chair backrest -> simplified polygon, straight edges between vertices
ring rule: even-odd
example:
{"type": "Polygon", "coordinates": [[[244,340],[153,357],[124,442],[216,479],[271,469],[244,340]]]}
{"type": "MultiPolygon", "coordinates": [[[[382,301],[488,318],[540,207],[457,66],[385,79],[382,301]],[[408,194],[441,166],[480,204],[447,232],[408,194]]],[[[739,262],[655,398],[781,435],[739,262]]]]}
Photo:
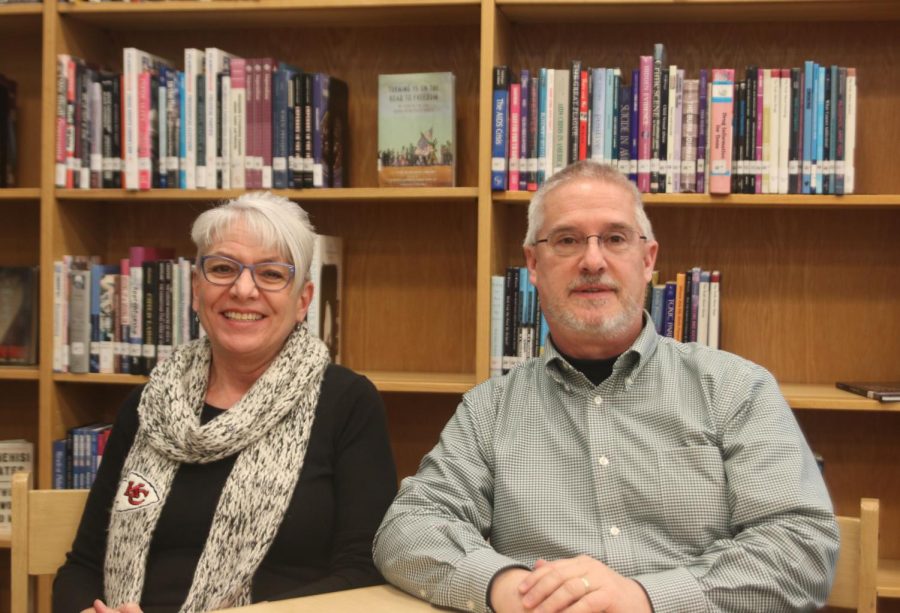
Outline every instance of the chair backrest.
{"type": "Polygon", "coordinates": [[[876,612],[879,523],[879,499],[862,498],[860,505],[860,517],[839,516],[838,521],[841,534],[841,543],[834,583],[827,601],[828,606],[858,610],[859,612],[872,613],[876,612]]]}
{"type": "Polygon", "coordinates": [[[88,490],[33,490],[31,473],[16,473],[12,480],[11,592],[11,613],[27,613],[32,610],[33,576],[53,575],[65,560],[66,553],[70,550],[87,498],[88,490]]]}

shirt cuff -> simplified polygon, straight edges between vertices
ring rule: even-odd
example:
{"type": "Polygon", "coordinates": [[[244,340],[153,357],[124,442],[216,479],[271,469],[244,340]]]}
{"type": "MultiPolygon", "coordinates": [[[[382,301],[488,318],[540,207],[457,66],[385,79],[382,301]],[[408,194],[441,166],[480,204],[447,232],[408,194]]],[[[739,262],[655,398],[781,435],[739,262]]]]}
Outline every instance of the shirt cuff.
{"type": "Polygon", "coordinates": [[[512,567],[523,567],[520,562],[501,554],[489,548],[474,551],[458,562],[449,583],[450,606],[462,611],[473,611],[479,613],[485,613],[489,611],[487,604],[488,596],[488,588],[495,575],[501,570],[512,567]]]}
{"type": "Polygon", "coordinates": [[[644,589],[651,603],[654,613],[670,613],[684,611],[702,612],[707,610],[707,604],[700,586],[696,578],[686,568],[676,568],[656,573],[641,575],[633,577],[644,589]]]}

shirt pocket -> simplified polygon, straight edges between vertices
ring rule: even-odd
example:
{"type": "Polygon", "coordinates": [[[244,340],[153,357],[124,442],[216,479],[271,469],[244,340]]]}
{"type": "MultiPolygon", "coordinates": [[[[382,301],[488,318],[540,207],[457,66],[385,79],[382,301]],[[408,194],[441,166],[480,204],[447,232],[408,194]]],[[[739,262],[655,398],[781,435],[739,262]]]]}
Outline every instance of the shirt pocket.
{"type": "Polygon", "coordinates": [[[657,451],[658,487],[657,507],[660,512],[660,524],[667,535],[673,542],[689,549],[693,554],[699,554],[715,540],[729,536],[730,511],[725,470],[720,451],[717,447],[709,445],[690,446],[664,449],[657,451]]]}

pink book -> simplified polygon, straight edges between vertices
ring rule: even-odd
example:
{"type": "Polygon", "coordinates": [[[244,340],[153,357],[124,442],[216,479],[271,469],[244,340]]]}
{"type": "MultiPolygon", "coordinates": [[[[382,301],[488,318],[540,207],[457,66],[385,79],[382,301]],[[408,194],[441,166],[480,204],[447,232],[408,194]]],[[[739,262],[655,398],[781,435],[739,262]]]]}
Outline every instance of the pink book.
{"type": "Polygon", "coordinates": [[[757,168],[755,184],[755,193],[762,193],[762,186],[763,176],[761,170],[762,166],[763,154],[764,104],[764,91],[765,69],[757,68],[757,109],[755,157],[757,164],[757,168]]]}
{"type": "Polygon", "coordinates": [[[521,151],[520,135],[521,129],[521,83],[510,83],[509,88],[509,165],[508,191],[519,191],[519,162],[521,151]]]}
{"type": "Polygon", "coordinates": [[[639,113],[638,162],[637,184],[639,191],[646,193],[650,191],[650,161],[651,149],[652,115],[651,101],[653,76],[653,56],[640,56],[639,113]]]}
{"type": "Polygon", "coordinates": [[[733,112],[734,98],[734,69],[713,69],[712,74],[711,98],[710,111],[711,115],[710,154],[710,170],[709,190],[711,194],[731,194],[732,148],[733,112]]]}
{"type": "Polygon", "coordinates": [[[138,75],[138,141],[137,145],[138,159],[138,190],[148,190],[152,187],[151,178],[151,154],[152,149],[151,142],[150,115],[151,77],[150,72],[145,70],[138,75]]]}
{"type": "Polygon", "coordinates": [[[259,187],[266,189],[272,189],[272,77],[275,61],[271,58],[260,59],[259,65],[261,69],[259,87],[260,102],[259,107],[258,145],[262,161],[262,167],[259,187]]]}

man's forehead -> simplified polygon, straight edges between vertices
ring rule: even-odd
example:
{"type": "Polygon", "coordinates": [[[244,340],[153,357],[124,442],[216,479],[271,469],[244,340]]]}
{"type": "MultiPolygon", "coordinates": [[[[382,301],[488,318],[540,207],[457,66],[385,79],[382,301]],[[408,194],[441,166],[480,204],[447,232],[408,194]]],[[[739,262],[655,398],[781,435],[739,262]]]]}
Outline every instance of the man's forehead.
{"type": "Polygon", "coordinates": [[[548,223],[557,218],[575,215],[584,216],[593,214],[613,216],[618,220],[635,221],[634,206],[631,194],[621,186],[614,184],[593,179],[579,179],[555,189],[547,195],[545,202],[545,219],[548,223]]]}

